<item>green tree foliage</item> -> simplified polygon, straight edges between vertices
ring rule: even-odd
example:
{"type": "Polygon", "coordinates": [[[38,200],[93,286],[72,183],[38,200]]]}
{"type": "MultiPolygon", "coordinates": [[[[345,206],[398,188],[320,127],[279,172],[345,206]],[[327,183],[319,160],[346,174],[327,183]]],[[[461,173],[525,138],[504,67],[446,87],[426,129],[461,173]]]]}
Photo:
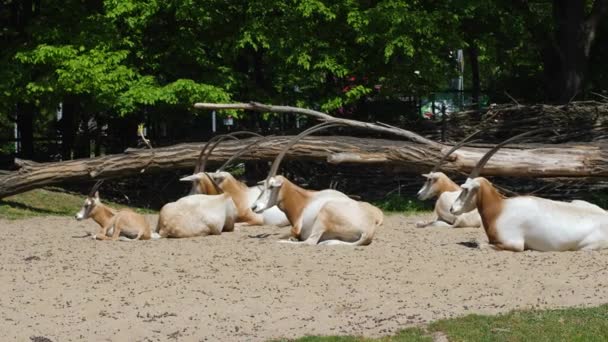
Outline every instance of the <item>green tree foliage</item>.
{"type": "MultiPolygon", "coordinates": [[[[604,17],[608,0],[583,1],[481,1],[463,0],[444,2],[416,0],[289,0],[285,1],[267,0],[235,1],[215,0],[0,0],[0,117],[12,117],[22,103],[35,105],[37,115],[51,115],[60,102],[73,101],[78,112],[92,114],[99,120],[124,117],[188,112],[195,101],[245,101],[254,100],[303,106],[332,111],[358,103],[364,98],[399,99],[413,95],[418,96],[445,89],[456,68],[450,53],[458,49],[467,49],[466,78],[467,89],[479,84],[484,91],[494,94],[508,93],[531,100],[557,99],[604,84],[602,56],[607,52],[598,42],[605,42],[606,24],[596,19],[604,17]],[[567,28],[583,27],[579,33],[590,48],[579,69],[571,67],[573,57],[569,57],[567,28]],[[580,80],[575,90],[554,91],[567,88],[568,76],[580,80]],[[578,17],[567,16],[563,10],[571,7],[579,10],[578,17]],[[586,77],[587,70],[595,71],[591,77],[586,77]],[[469,65],[478,65],[472,74],[469,65]]],[[[3,120],[0,125],[10,126],[10,121],[3,120]]]]}

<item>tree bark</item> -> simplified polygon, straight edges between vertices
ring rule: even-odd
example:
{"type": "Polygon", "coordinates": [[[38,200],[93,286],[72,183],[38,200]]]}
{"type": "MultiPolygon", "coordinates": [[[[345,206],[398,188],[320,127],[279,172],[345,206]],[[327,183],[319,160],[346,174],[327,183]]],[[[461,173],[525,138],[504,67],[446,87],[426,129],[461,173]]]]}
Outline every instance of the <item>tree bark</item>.
{"type": "Polygon", "coordinates": [[[17,124],[20,146],[20,150],[18,155],[22,158],[34,158],[34,129],[33,122],[36,109],[34,105],[26,103],[19,103],[17,106],[17,124]]]}
{"type": "Polygon", "coordinates": [[[475,110],[480,108],[480,97],[481,87],[480,83],[479,60],[479,54],[478,49],[476,43],[472,41],[467,49],[469,57],[469,61],[471,65],[471,69],[472,95],[472,101],[475,106],[475,110]]]}
{"type": "Polygon", "coordinates": [[[68,160],[72,159],[72,155],[76,133],[76,119],[78,116],[78,108],[79,104],[77,100],[74,96],[67,96],[63,98],[62,107],[62,117],[59,124],[61,135],[61,148],[62,160],[68,160]]]}
{"type": "MultiPolygon", "coordinates": [[[[0,198],[47,185],[122,177],[141,173],[143,169],[149,173],[178,169],[193,168],[203,143],[192,143],[153,149],[128,150],[124,153],[96,158],[49,163],[35,163],[18,160],[19,170],[0,176],[0,198]]],[[[427,172],[450,147],[446,145],[431,146],[418,143],[391,140],[330,136],[305,138],[288,151],[286,159],[325,161],[335,164],[372,164],[376,166],[400,166],[412,173],[427,172]]],[[[481,174],[490,176],[533,177],[608,177],[608,153],[606,144],[588,144],[584,145],[522,145],[501,149],[489,162],[481,174]]],[[[486,151],[487,147],[465,147],[453,153],[442,169],[448,171],[469,172],[486,151]]],[[[259,145],[256,149],[244,154],[242,160],[273,160],[291,137],[276,137],[259,145]]],[[[219,162],[227,159],[252,141],[245,139],[219,145],[210,157],[210,161],[219,162]]]]}
{"type": "Polygon", "coordinates": [[[608,13],[608,0],[594,0],[589,13],[586,12],[587,0],[553,0],[553,11],[554,29],[551,33],[544,27],[538,19],[538,15],[530,9],[531,0],[518,0],[512,2],[516,9],[522,11],[529,31],[541,48],[541,53],[543,57],[543,64],[549,98],[560,103],[567,103],[571,101],[583,90],[587,77],[591,48],[595,40],[600,22],[608,13]]]}

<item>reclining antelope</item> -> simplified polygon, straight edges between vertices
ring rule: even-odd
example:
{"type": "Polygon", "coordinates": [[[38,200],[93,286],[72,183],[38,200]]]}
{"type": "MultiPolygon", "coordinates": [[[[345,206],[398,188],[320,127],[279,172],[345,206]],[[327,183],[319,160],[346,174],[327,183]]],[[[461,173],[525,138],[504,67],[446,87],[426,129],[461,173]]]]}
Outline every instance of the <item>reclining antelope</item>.
{"type": "Polygon", "coordinates": [[[367,245],[371,243],[377,228],[383,224],[383,214],[381,210],[368,203],[354,200],[341,192],[329,189],[320,191],[312,191],[301,188],[282,176],[276,175],[279,166],[288,149],[305,136],[322,129],[339,125],[323,123],[306,130],[297,136],[288,143],[274,161],[259,198],[255,202],[253,206],[254,212],[260,213],[276,205],[281,210],[285,213],[292,226],[291,235],[301,241],[287,241],[283,240],[280,242],[296,243],[312,245],[320,244],[333,245],[341,244],[346,245],[367,245]]]}
{"type": "Polygon", "coordinates": [[[149,224],[143,216],[128,209],[122,209],[117,212],[101,203],[97,189],[102,181],[98,181],[87,197],[82,208],[76,215],[77,220],[92,218],[100,225],[100,231],[92,238],[102,240],[138,240],[157,239],[161,237],[169,237],[176,238],[212,235],[218,235],[225,231],[233,231],[236,214],[236,209],[230,196],[226,194],[214,195],[192,195],[164,205],[160,212],[156,229],[153,233],[149,224]]]}
{"type": "Polygon", "coordinates": [[[416,227],[423,228],[434,226],[439,227],[457,228],[462,227],[481,227],[482,223],[477,209],[460,215],[455,215],[450,212],[451,205],[459,195],[461,191],[459,186],[455,183],[446,175],[442,172],[438,171],[442,163],[454,152],[461,147],[474,136],[481,131],[477,131],[452,147],[439,161],[428,174],[421,174],[427,179],[417,195],[420,200],[426,200],[431,198],[438,197],[435,204],[434,211],[435,219],[429,222],[417,222],[416,227]]]}
{"type": "Polygon", "coordinates": [[[590,203],[578,200],[569,203],[530,196],[521,196],[506,198],[485,178],[479,176],[481,170],[494,153],[506,144],[513,141],[538,132],[538,130],[518,135],[500,143],[485,154],[471,172],[467,180],[461,187],[462,191],[450,209],[453,214],[457,215],[471,211],[477,208],[481,216],[484,228],[490,244],[494,248],[498,250],[507,250],[519,252],[527,249],[541,251],[556,251],[589,250],[608,248],[608,213],[602,209],[590,203]]]}
{"type": "Polygon", "coordinates": [[[78,221],[91,218],[100,226],[98,233],[92,236],[93,239],[104,240],[117,240],[119,239],[128,241],[135,240],[143,240],[156,239],[161,236],[153,232],[148,222],[143,215],[136,213],[129,209],[122,209],[117,212],[109,207],[101,203],[98,190],[103,181],[98,181],[93,187],[85,200],[82,209],[74,216],[78,221]]]}
{"type": "MultiPolygon", "coordinates": [[[[275,206],[261,213],[254,213],[251,208],[254,202],[262,192],[261,186],[250,187],[234,178],[230,173],[225,170],[231,163],[251,148],[266,138],[251,132],[237,132],[241,134],[245,133],[261,137],[247,145],[226,161],[216,172],[210,173],[205,172],[205,167],[209,157],[217,145],[223,140],[230,136],[234,137],[235,133],[227,135],[219,136],[214,137],[215,144],[210,149],[203,158],[199,158],[193,175],[182,178],[181,181],[192,181],[193,185],[190,193],[195,194],[203,191],[215,193],[226,193],[231,196],[235,204],[237,212],[236,222],[238,226],[245,225],[269,225],[284,226],[289,225],[289,221],[284,213],[275,206]]],[[[201,156],[205,151],[207,144],[201,153],[201,156]]]]}

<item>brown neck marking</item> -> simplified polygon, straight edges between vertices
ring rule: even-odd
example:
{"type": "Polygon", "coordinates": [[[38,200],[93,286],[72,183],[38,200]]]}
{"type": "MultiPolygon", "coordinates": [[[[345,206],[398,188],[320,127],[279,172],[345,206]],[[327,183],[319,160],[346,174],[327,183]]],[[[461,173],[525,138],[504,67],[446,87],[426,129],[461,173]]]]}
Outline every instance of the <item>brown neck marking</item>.
{"type": "Polygon", "coordinates": [[[298,223],[302,216],[303,211],[309,202],[311,197],[315,192],[304,189],[296,185],[285,178],[283,178],[284,180],[278,195],[278,206],[286,215],[293,227],[298,223]]]}
{"type": "Polygon", "coordinates": [[[443,193],[446,192],[450,192],[459,191],[460,187],[448,177],[444,174],[441,174],[441,176],[437,178],[436,182],[435,182],[434,186],[437,190],[437,196],[439,196],[443,193]]]}
{"type": "Polygon", "coordinates": [[[217,195],[218,193],[209,177],[205,176],[204,175],[197,183],[199,184],[197,184],[199,191],[200,194],[217,195]]]}
{"type": "Polygon", "coordinates": [[[480,184],[476,197],[477,202],[476,205],[482,220],[485,231],[489,241],[491,244],[500,243],[500,242],[496,226],[496,222],[502,212],[504,204],[505,197],[497,191],[489,181],[482,177],[475,178],[480,184]]]}
{"type": "Polygon", "coordinates": [[[249,208],[247,205],[247,195],[248,187],[243,183],[237,180],[231,176],[227,176],[219,185],[223,191],[231,196],[240,215],[242,215],[243,211],[247,211],[249,208]]]}
{"type": "Polygon", "coordinates": [[[110,208],[101,203],[97,203],[91,213],[90,217],[97,223],[101,226],[104,227],[107,225],[115,214],[110,208]]]}

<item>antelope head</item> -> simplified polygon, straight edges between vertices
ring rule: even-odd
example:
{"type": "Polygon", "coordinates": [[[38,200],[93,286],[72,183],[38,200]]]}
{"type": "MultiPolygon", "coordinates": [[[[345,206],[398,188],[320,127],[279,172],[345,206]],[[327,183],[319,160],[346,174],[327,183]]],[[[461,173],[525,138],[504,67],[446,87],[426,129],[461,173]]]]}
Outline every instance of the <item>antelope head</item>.
{"type": "Polygon", "coordinates": [[[276,175],[281,162],[289,149],[304,137],[320,130],[332,127],[343,126],[343,124],[335,123],[324,123],[326,122],[314,126],[302,132],[287,143],[283,149],[275,159],[273,163],[266,179],[263,183],[263,188],[261,193],[257,200],[253,203],[252,210],[256,213],[260,213],[276,205],[280,207],[281,198],[280,191],[287,180],[282,175],[276,175]]]}
{"type": "Polygon", "coordinates": [[[97,206],[101,204],[99,196],[98,189],[104,181],[100,180],[93,186],[84,202],[82,207],[79,212],[77,212],[75,216],[76,220],[80,221],[81,220],[88,219],[97,206]]]}
{"type": "Polygon", "coordinates": [[[461,192],[450,208],[450,212],[455,215],[460,215],[463,213],[469,212],[477,208],[477,199],[479,190],[484,182],[489,183],[485,178],[479,177],[481,171],[486,164],[495,153],[501,148],[507,144],[539,133],[549,131],[547,128],[543,128],[516,135],[498,144],[488,151],[478,162],[469,175],[465,183],[461,185],[461,192]]]}
{"type": "Polygon", "coordinates": [[[477,194],[480,187],[480,180],[476,178],[474,179],[468,178],[465,183],[461,185],[461,192],[458,198],[455,200],[450,209],[450,212],[455,215],[460,215],[464,213],[469,212],[477,208],[477,194]]]}
{"type": "Polygon", "coordinates": [[[427,179],[418,193],[418,198],[421,200],[426,200],[438,196],[446,183],[451,183],[450,179],[443,173],[438,171],[443,162],[454,152],[461,147],[481,131],[477,131],[466,137],[461,141],[456,144],[436,163],[431,171],[427,174],[423,174],[421,175],[427,179]]]}
{"type": "Polygon", "coordinates": [[[433,171],[427,174],[423,174],[421,175],[427,179],[424,184],[417,194],[418,199],[422,200],[426,200],[440,195],[442,187],[444,182],[449,182],[449,177],[442,172],[435,172],[433,171]]]}

